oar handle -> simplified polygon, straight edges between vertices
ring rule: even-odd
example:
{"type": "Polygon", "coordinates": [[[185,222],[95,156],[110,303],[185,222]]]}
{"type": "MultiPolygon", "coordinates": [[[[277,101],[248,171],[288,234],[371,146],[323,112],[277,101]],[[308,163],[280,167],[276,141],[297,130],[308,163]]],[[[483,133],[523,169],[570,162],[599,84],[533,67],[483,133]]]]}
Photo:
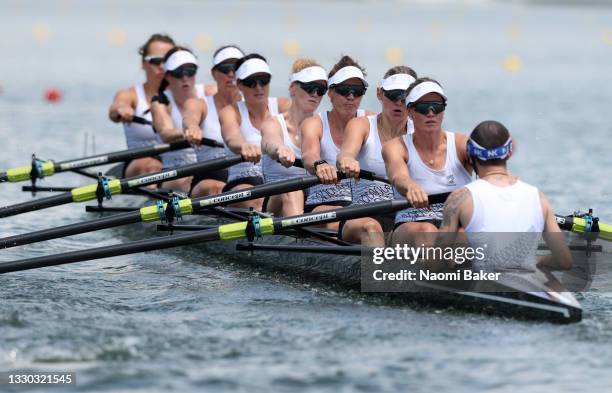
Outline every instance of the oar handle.
{"type": "Polygon", "coordinates": [[[142,117],[137,116],[133,116],[132,121],[134,123],[140,124],[143,125],[153,125],[151,121],[142,117]]]}
{"type": "MultiPolygon", "coordinates": [[[[390,181],[385,177],[377,175],[373,172],[365,170],[360,170],[359,177],[360,178],[367,180],[384,182],[385,183],[390,184],[390,181]]],[[[301,168],[304,168],[303,162],[300,158],[296,158],[294,162],[293,166],[301,168]]]]}

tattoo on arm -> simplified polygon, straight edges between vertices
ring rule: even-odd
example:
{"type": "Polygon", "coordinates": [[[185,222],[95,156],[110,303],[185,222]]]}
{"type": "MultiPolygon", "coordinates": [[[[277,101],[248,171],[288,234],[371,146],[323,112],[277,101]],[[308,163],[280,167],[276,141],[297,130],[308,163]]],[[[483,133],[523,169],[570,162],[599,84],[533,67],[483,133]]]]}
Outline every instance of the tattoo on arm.
{"type": "MultiPolygon", "coordinates": [[[[455,222],[458,227],[459,220],[458,216],[460,211],[460,208],[464,201],[470,196],[470,191],[464,187],[460,189],[453,192],[449,197],[446,202],[444,207],[443,220],[441,226],[445,228],[449,227],[455,222]]],[[[457,228],[452,228],[455,230],[457,228]]]]}

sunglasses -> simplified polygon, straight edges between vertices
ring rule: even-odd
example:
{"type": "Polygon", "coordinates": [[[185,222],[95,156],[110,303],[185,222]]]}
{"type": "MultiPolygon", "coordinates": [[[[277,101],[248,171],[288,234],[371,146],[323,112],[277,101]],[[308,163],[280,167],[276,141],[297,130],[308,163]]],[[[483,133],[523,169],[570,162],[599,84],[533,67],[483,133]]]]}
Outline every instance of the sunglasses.
{"type": "Polygon", "coordinates": [[[416,102],[408,105],[412,108],[417,112],[424,115],[428,114],[430,110],[435,114],[441,113],[445,110],[446,106],[446,102],[416,102]]]}
{"type": "Polygon", "coordinates": [[[365,86],[359,85],[348,85],[338,84],[333,87],[334,91],[344,97],[348,97],[351,93],[355,97],[360,97],[364,95],[367,89],[365,86]]]}
{"type": "Polygon", "coordinates": [[[405,99],[407,95],[407,91],[399,89],[391,90],[388,91],[383,89],[383,95],[388,99],[393,102],[396,102],[400,100],[404,100],[405,99]]]}
{"type": "Polygon", "coordinates": [[[296,82],[299,84],[302,89],[303,90],[310,95],[315,92],[318,96],[322,96],[327,92],[328,88],[326,85],[314,82],[298,82],[300,81],[296,82]]]}
{"type": "Polygon", "coordinates": [[[163,57],[161,56],[154,56],[150,55],[152,56],[146,56],[142,59],[146,62],[152,65],[158,66],[162,64],[163,62],[163,57]]]}
{"type": "Polygon", "coordinates": [[[215,66],[214,69],[224,74],[228,74],[231,72],[235,72],[236,70],[236,63],[220,63],[215,66]]]}
{"type": "Polygon", "coordinates": [[[245,79],[240,81],[240,83],[249,88],[253,88],[258,85],[262,87],[266,86],[270,83],[271,77],[270,75],[260,75],[262,76],[257,76],[249,77],[245,79]]]}
{"type": "Polygon", "coordinates": [[[189,66],[182,66],[174,70],[168,72],[170,76],[171,76],[175,78],[180,79],[184,76],[187,77],[192,77],[196,75],[197,71],[197,67],[189,66]]]}

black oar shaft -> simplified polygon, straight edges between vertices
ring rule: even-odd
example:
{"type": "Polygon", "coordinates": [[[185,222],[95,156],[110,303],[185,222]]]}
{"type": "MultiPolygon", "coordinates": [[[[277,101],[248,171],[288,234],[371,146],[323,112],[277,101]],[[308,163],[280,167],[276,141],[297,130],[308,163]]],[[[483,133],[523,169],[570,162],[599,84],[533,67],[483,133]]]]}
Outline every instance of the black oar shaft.
{"type": "MultiPolygon", "coordinates": [[[[164,181],[191,176],[202,172],[219,170],[241,162],[243,157],[236,155],[232,156],[226,156],[204,162],[200,162],[159,172],[154,174],[140,176],[119,180],[111,180],[109,183],[111,194],[117,194],[125,192],[130,189],[158,183],[164,181]]],[[[42,198],[10,206],[0,207],[0,218],[12,216],[31,211],[39,210],[72,202],[82,202],[92,200],[96,198],[96,184],[77,188],[69,192],[50,197],[42,198]]]]}
{"type": "Polygon", "coordinates": [[[185,233],[183,234],[144,240],[123,244],[119,244],[84,250],[60,254],[31,258],[12,262],[8,262],[0,264],[0,274],[5,273],[66,264],[86,260],[92,260],[123,255],[169,248],[194,244],[204,241],[210,241],[219,240],[219,233],[217,228],[209,230],[185,233]]]}
{"type": "Polygon", "coordinates": [[[53,196],[38,199],[9,206],[0,207],[0,218],[2,218],[20,214],[36,210],[40,210],[73,202],[72,194],[68,192],[53,196]]]}
{"type": "Polygon", "coordinates": [[[141,222],[140,211],[126,213],[105,217],[94,220],[62,226],[4,238],[0,240],[0,249],[14,247],[52,239],[90,232],[93,231],[141,222]]]}

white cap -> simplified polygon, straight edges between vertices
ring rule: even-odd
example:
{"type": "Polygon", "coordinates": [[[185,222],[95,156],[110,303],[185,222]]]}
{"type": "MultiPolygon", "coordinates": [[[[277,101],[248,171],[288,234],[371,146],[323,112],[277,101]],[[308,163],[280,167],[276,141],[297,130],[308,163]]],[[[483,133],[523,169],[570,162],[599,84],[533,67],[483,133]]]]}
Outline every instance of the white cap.
{"type": "Polygon", "coordinates": [[[447,99],[441,86],[435,82],[429,81],[425,81],[415,86],[411,91],[405,101],[407,105],[415,102],[425,95],[429,93],[437,93],[441,95],[446,101],[447,99]]]}
{"type": "Polygon", "coordinates": [[[381,88],[386,91],[397,90],[407,90],[410,85],[417,79],[408,74],[394,74],[382,80],[381,84],[381,88]]]}
{"type": "Polygon", "coordinates": [[[357,78],[361,79],[364,84],[364,86],[368,87],[367,81],[366,81],[362,71],[358,67],[352,66],[346,66],[337,71],[328,81],[330,86],[334,85],[339,84],[344,81],[353,78],[357,78]]]}
{"type": "Polygon", "coordinates": [[[321,80],[327,81],[327,76],[326,72],[322,67],[318,66],[313,66],[303,69],[296,73],[292,74],[290,82],[294,82],[297,81],[306,83],[314,81],[321,80]]]}
{"type": "Polygon", "coordinates": [[[188,51],[180,50],[173,53],[164,63],[164,71],[173,71],[185,64],[193,64],[197,65],[197,59],[193,54],[188,51]]]}
{"type": "Polygon", "coordinates": [[[213,58],[213,67],[221,63],[226,60],[231,59],[239,59],[244,57],[244,53],[237,48],[231,46],[223,49],[216,54],[213,58]]]}
{"type": "Polygon", "coordinates": [[[264,60],[257,58],[251,58],[242,63],[236,71],[236,79],[243,80],[247,78],[251,75],[258,73],[266,73],[271,75],[270,69],[268,65],[264,60]]]}

